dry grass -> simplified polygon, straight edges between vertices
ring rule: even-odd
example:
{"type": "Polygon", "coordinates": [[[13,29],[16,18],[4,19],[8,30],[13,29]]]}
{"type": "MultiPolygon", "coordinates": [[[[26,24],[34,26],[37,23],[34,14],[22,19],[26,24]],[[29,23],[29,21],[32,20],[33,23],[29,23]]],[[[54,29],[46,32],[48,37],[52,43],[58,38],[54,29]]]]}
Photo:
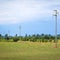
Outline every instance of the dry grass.
{"type": "Polygon", "coordinates": [[[27,42],[22,41],[18,42],[0,42],[0,60],[60,60],[60,43],[56,44],[58,45],[58,48],[54,48],[55,44],[53,43],[47,43],[33,42],[27,42]]]}

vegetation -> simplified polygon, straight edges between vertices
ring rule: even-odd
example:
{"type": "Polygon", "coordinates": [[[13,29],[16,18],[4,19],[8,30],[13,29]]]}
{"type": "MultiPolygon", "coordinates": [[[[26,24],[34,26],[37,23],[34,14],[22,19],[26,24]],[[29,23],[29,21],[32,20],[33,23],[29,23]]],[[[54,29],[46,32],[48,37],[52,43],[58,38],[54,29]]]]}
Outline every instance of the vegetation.
{"type": "MultiPolygon", "coordinates": [[[[10,36],[7,34],[6,33],[4,37],[1,33],[0,35],[0,60],[60,60],[60,42],[57,43],[57,48],[55,48],[55,43],[52,43],[53,40],[54,42],[55,37],[49,34],[50,35],[45,34],[47,35],[43,34],[39,35],[40,34],[34,35],[36,34],[32,35],[27,35],[27,34],[24,36],[18,36],[17,34],[14,36],[10,36]],[[45,43],[42,43],[43,42],[45,43]],[[49,43],[46,43],[47,42],[49,43]]],[[[60,38],[60,35],[57,36],[59,41],[60,38]]]]}
{"type": "MultiPolygon", "coordinates": [[[[53,36],[49,34],[43,34],[39,35],[39,34],[34,35],[36,34],[32,35],[27,35],[27,34],[24,36],[18,36],[17,34],[14,36],[10,36],[7,34],[4,35],[6,36],[2,36],[2,34],[0,34],[0,41],[9,41],[18,42],[19,40],[22,41],[27,41],[38,42],[36,41],[41,42],[52,42],[54,39],[54,42],[55,42],[54,38],[55,40],[55,36],[53,36]]],[[[57,36],[58,40],[60,39],[60,35],[57,36]]]]}
{"type": "Polygon", "coordinates": [[[28,42],[22,41],[18,42],[0,42],[0,60],[60,60],[60,43],[58,43],[58,48],[54,48],[54,44],[52,43],[44,43],[36,42],[32,42],[26,41],[28,42]]]}
{"type": "Polygon", "coordinates": [[[13,41],[16,42],[20,39],[19,38],[17,35],[17,33],[15,37],[13,37],[13,41]]]}

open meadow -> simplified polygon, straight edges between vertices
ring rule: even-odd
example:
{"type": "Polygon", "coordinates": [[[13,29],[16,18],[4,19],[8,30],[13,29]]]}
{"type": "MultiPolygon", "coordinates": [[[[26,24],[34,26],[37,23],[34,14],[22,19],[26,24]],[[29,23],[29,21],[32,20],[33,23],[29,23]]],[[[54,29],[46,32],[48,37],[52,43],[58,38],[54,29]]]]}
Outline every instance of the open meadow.
{"type": "Polygon", "coordinates": [[[60,60],[60,43],[58,43],[58,47],[56,48],[54,47],[54,43],[47,43],[33,42],[27,42],[21,41],[19,42],[0,42],[0,60],[60,60]]]}

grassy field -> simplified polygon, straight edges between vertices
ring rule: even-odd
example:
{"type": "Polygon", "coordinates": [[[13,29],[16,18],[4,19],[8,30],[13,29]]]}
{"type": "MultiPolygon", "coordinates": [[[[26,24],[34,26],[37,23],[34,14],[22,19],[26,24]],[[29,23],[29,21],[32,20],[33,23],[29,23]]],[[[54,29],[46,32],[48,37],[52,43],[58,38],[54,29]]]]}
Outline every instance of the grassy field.
{"type": "Polygon", "coordinates": [[[47,43],[33,42],[26,42],[20,41],[22,42],[0,42],[0,60],[60,60],[60,45],[58,42],[58,48],[56,48],[54,47],[54,43],[47,43]]]}

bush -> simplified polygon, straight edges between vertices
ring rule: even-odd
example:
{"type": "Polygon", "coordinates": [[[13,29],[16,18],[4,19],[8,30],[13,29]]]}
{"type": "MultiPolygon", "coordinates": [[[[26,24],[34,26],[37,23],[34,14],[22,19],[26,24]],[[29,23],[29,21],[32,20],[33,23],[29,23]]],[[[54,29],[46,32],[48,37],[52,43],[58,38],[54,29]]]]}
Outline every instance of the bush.
{"type": "Polygon", "coordinates": [[[19,38],[18,37],[14,37],[13,40],[15,42],[19,41],[19,38]]]}

